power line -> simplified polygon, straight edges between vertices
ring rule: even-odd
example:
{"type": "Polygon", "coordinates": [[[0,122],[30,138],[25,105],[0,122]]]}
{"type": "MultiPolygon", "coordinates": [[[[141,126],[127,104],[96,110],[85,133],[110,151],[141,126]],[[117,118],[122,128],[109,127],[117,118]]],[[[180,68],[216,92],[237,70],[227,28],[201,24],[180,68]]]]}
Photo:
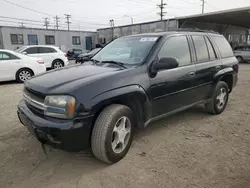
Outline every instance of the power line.
{"type": "Polygon", "coordinates": [[[166,13],[167,12],[162,11],[166,8],[165,7],[167,4],[163,2],[165,1],[161,0],[161,4],[160,5],[156,5],[160,8],[160,13],[158,13],[160,16],[160,20],[163,20],[166,13]]]}
{"type": "Polygon", "coordinates": [[[0,16],[0,18],[11,19],[15,20],[26,21],[38,23],[42,23],[44,22],[36,20],[24,19],[12,17],[0,16]]]}
{"type": "Polygon", "coordinates": [[[53,15],[38,11],[34,9],[28,8],[18,4],[11,2],[7,0],[4,0],[5,2],[19,7],[24,9],[32,11],[38,13],[49,16],[52,16],[53,18],[53,15]]]}

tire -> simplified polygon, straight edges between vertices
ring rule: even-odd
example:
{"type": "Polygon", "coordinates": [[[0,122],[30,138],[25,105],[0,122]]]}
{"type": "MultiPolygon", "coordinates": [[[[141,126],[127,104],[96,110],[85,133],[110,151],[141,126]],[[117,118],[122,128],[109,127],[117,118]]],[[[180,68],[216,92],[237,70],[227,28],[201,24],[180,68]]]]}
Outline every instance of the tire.
{"type": "Polygon", "coordinates": [[[227,83],[223,81],[219,81],[216,86],[214,90],[212,95],[212,99],[209,103],[205,104],[205,107],[208,112],[215,115],[221,114],[225,109],[227,105],[229,97],[229,91],[227,83]],[[223,93],[223,95],[219,95],[222,93],[223,93]],[[222,105],[222,100],[224,101],[222,105]]]}
{"type": "Polygon", "coordinates": [[[16,80],[20,83],[22,83],[29,79],[34,75],[32,71],[30,69],[24,68],[19,70],[18,70],[16,74],[16,80]]]}
{"type": "Polygon", "coordinates": [[[105,108],[100,114],[97,119],[93,128],[91,139],[91,147],[94,155],[100,160],[106,163],[115,163],[121,160],[126,155],[130,148],[132,141],[133,134],[134,130],[134,122],[133,113],[129,107],[122,105],[114,104],[105,108]],[[124,140],[124,145],[119,144],[120,140],[124,140]],[[123,130],[122,128],[121,128],[124,121],[126,122],[123,130]],[[125,133],[128,132],[129,129],[131,133],[125,133]]]}
{"type": "Polygon", "coordinates": [[[63,61],[59,60],[54,60],[52,64],[52,69],[56,69],[64,67],[64,65],[63,61]]]}
{"type": "Polygon", "coordinates": [[[239,56],[236,57],[239,63],[244,63],[244,61],[243,57],[239,56]]]}

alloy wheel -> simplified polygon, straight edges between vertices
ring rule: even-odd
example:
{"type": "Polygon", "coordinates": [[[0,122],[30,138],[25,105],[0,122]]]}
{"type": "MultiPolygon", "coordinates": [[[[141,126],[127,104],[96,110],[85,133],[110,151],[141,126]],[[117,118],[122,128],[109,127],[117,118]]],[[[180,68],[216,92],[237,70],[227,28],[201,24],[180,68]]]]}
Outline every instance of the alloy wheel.
{"type": "Polygon", "coordinates": [[[131,134],[131,123],[128,117],[123,116],[117,121],[113,129],[112,138],[112,148],[115,153],[118,154],[122,152],[123,152],[127,145],[129,141],[131,134]]]}
{"type": "Polygon", "coordinates": [[[31,76],[32,76],[30,72],[26,70],[24,70],[20,72],[19,75],[19,79],[23,82],[31,78],[31,76]]]}
{"type": "Polygon", "coordinates": [[[221,88],[217,95],[216,99],[217,101],[216,105],[218,109],[222,109],[226,103],[228,95],[227,97],[227,93],[225,88],[221,88]]]}

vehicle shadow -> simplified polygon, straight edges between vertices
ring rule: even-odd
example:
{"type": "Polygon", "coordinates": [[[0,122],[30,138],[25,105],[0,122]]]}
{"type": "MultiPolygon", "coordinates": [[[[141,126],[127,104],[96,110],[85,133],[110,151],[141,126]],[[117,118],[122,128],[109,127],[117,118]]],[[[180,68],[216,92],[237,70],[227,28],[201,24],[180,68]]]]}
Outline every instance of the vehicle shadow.
{"type": "Polygon", "coordinates": [[[23,84],[16,81],[3,81],[5,82],[0,82],[0,86],[7,85],[12,85],[21,84],[19,85],[23,84]]]}
{"type": "MultiPolygon", "coordinates": [[[[37,179],[41,182],[47,182],[44,184],[52,184],[60,182],[68,183],[73,180],[77,181],[83,177],[95,173],[101,173],[104,169],[112,167],[112,165],[106,164],[96,159],[90,150],[78,153],[70,153],[50,148],[47,148],[47,155],[45,155],[39,142],[32,136],[28,132],[25,127],[20,127],[19,130],[11,135],[6,136],[6,139],[16,138],[16,143],[12,145],[10,151],[14,151],[11,153],[12,159],[6,162],[5,166],[9,165],[9,168],[15,168],[15,166],[21,166],[22,173],[20,176],[19,170],[11,171],[11,174],[5,173],[4,176],[13,177],[13,184],[18,185],[21,181],[23,185],[28,183],[31,186],[37,187],[37,179]],[[15,144],[19,146],[19,151],[15,149],[15,144]]],[[[145,137],[158,135],[162,133],[163,129],[166,130],[177,126],[181,121],[198,120],[202,117],[209,117],[202,106],[198,106],[191,109],[166,118],[162,120],[155,122],[147,127],[146,129],[141,130],[137,130],[134,136],[134,142],[131,149],[132,150],[128,157],[118,163],[118,165],[126,165],[130,156],[136,154],[134,145],[142,141],[145,137]]],[[[0,137],[0,141],[3,140],[7,142],[4,137],[0,137]]],[[[118,166],[115,163],[113,166],[118,166]]]]}

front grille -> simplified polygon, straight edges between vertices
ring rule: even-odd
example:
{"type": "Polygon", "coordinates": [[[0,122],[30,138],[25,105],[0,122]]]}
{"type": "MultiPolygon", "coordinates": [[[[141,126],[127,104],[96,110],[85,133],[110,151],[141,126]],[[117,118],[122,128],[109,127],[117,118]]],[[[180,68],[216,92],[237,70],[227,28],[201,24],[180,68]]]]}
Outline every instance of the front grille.
{"type": "Polygon", "coordinates": [[[40,103],[44,103],[45,97],[47,97],[43,94],[39,92],[33,90],[29,88],[24,88],[24,94],[25,94],[34,100],[40,102],[40,103]]]}
{"type": "Polygon", "coordinates": [[[40,93],[35,91],[28,88],[26,88],[25,87],[23,96],[26,103],[28,107],[28,108],[34,112],[41,114],[43,114],[43,113],[46,108],[45,104],[44,106],[45,95],[44,95],[40,93]]]}

